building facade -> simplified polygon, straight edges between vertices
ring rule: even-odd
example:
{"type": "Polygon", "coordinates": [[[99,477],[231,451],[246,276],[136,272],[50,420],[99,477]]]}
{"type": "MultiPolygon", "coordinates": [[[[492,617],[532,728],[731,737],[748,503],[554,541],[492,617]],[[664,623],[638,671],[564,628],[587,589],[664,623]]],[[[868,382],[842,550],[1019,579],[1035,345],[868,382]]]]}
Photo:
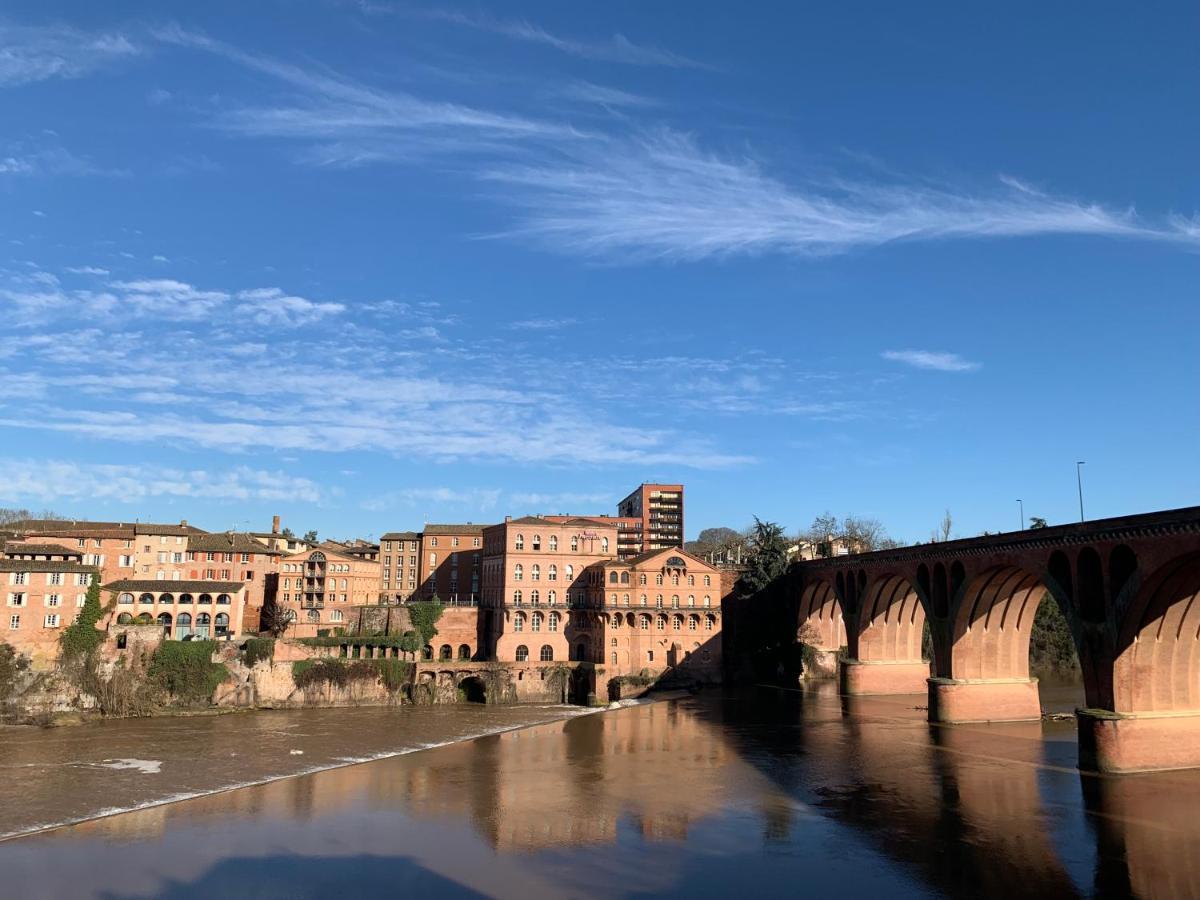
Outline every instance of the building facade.
{"type": "Polygon", "coordinates": [[[300,553],[282,557],[279,562],[277,602],[295,622],[291,634],[298,637],[315,636],[319,630],[347,627],[347,610],[351,607],[378,604],[379,563],[321,549],[312,549],[300,553]]]}
{"type": "Polygon", "coordinates": [[[436,597],[451,605],[477,605],[480,599],[483,534],[485,525],[463,524],[427,524],[421,534],[419,559],[420,573],[420,598],[426,600],[436,597]]]}
{"type": "Polygon", "coordinates": [[[420,571],[421,547],[421,534],[413,531],[387,532],[380,539],[380,577],[379,596],[382,603],[405,603],[415,597],[422,582],[420,571]]]}
{"type": "Polygon", "coordinates": [[[639,539],[629,541],[630,546],[640,545],[639,553],[674,547],[681,548],[684,542],[684,486],[680,484],[648,484],[644,483],[618,504],[618,517],[636,520],[639,539]]]}
{"type": "Polygon", "coordinates": [[[557,521],[542,517],[523,517],[484,529],[482,612],[490,657],[503,662],[594,660],[597,654],[596,612],[601,606],[604,588],[602,564],[617,561],[617,529],[614,523],[585,518],[557,521]]]}
{"type": "Polygon", "coordinates": [[[29,659],[34,670],[46,670],[53,666],[58,657],[61,630],[73,622],[84,605],[90,583],[100,575],[97,567],[82,563],[83,555],[72,548],[41,542],[20,542],[8,541],[0,554],[0,582],[4,604],[4,619],[0,623],[1,639],[29,659]]]}
{"type": "Polygon", "coordinates": [[[123,579],[104,585],[103,591],[116,599],[114,622],[118,625],[153,624],[163,627],[165,638],[181,640],[187,638],[225,640],[242,634],[246,602],[244,582],[200,579],[173,580],[165,579],[123,579]]]}

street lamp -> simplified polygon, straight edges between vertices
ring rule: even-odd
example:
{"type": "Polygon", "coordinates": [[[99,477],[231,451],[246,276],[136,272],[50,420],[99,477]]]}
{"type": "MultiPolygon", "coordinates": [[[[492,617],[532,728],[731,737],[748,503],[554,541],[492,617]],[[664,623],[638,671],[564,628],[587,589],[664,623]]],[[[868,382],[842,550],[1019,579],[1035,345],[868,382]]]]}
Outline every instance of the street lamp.
{"type": "Polygon", "coordinates": [[[1083,497],[1081,475],[1081,467],[1085,464],[1085,461],[1077,461],[1077,481],[1080,512],[1080,519],[1081,523],[1085,521],[1084,513],[1083,497]]]}
{"type": "Polygon", "coordinates": [[[1019,505],[1020,513],[1020,517],[1021,531],[1025,530],[1025,519],[1023,511],[1023,499],[1016,499],[1019,505]]]}

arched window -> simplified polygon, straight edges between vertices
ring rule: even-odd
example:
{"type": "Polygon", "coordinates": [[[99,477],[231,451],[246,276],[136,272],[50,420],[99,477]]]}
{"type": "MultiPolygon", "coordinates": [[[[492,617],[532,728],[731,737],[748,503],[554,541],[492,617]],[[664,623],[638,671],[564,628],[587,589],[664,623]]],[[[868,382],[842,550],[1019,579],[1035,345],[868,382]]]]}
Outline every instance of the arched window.
{"type": "Polygon", "coordinates": [[[336,622],[342,622],[344,618],[342,610],[338,609],[332,611],[330,617],[331,621],[336,622]]]}
{"type": "Polygon", "coordinates": [[[422,649],[422,659],[429,661],[434,659],[434,648],[430,645],[425,645],[422,649]]]}
{"type": "Polygon", "coordinates": [[[453,656],[453,651],[451,645],[445,644],[439,648],[439,660],[451,660],[453,656]]]}
{"type": "Polygon", "coordinates": [[[157,623],[161,626],[168,628],[170,628],[172,621],[171,613],[163,612],[157,616],[157,623]]]}
{"type": "Polygon", "coordinates": [[[617,647],[619,642],[617,638],[616,637],[612,637],[610,641],[611,646],[613,647],[617,647]]]}
{"type": "Polygon", "coordinates": [[[547,601],[549,605],[556,605],[557,601],[557,595],[555,590],[549,590],[547,596],[547,601]]]}
{"type": "Polygon", "coordinates": [[[548,568],[548,574],[547,576],[549,581],[557,581],[558,573],[557,566],[552,564],[548,568]]]}
{"type": "Polygon", "coordinates": [[[577,536],[571,536],[570,547],[571,551],[578,551],[579,547],[579,541],[577,536]]]}
{"type": "Polygon", "coordinates": [[[621,584],[630,584],[630,575],[628,571],[621,572],[621,584]]]}
{"type": "Polygon", "coordinates": [[[619,583],[619,575],[615,570],[610,572],[609,583],[614,584],[619,583]]]}
{"type": "Polygon", "coordinates": [[[190,613],[186,612],[181,612],[178,616],[176,622],[176,635],[181,638],[186,636],[191,633],[192,617],[190,613]]]}
{"type": "Polygon", "coordinates": [[[711,586],[711,576],[707,575],[703,576],[703,586],[711,586]]]}
{"type": "Polygon", "coordinates": [[[531,568],[531,581],[539,581],[541,573],[539,564],[534,564],[531,568]]]}
{"type": "Polygon", "coordinates": [[[139,604],[144,605],[154,605],[155,599],[153,595],[149,593],[142,593],[139,598],[139,604]]]}
{"type": "Polygon", "coordinates": [[[202,605],[212,605],[212,599],[211,595],[207,594],[201,594],[198,599],[198,603],[202,605]]]}
{"type": "Polygon", "coordinates": [[[525,617],[523,613],[518,613],[514,616],[513,623],[513,628],[514,632],[522,632],[524,629],[525,621],[525,617]]]}
{"type": "Polygon", "coordinates": [[[639,585],[643,586],[647,585],[647,574],[643,573],[639,575],[639,585]]]}
{"type": "Polygon", "coordinates": [[[695,595],[689,595],[687,601],[687,606],[690,608],[695,606],[695,595]]]}
{"type": "Polygon", "coordinates": [[[622,616],[620,613],[616,613],[613,617],[611,625],[614,627],[620,627],[622,623],[622,616]]]}
{"type": "Polygon", "coordinates": [[[611,653],[611,662],[614,666],[618,664],[618,655],[615,651],[611,653]]]}
{"type": "Polygon", "coordinates": [[[695,586],[695,579],[694,575],[687,575],[687,582],[688,586],[695,586]]]}
{"type": "Polygon", "coordinates": [[[463,644],[458,647],[458,660],[470,660],[471,656],[471,651],[469,645],[463,644]]]}
{"type": "Polygon", "coordinates": [[[320,611],[317,609],[309,609],[307,612],[307,620],[310,622],[319,623],[320,619],[320,611]]]}
{"type": "Polygon", "coordinates": [[[671,603],[672,608],[679,608],[680,604],[680,599],[678,595],[673,595],[671,603]]]}
{"type": "Polygon", "coordinates": [[[703,607],[711,607],[711,597],[706,595],[703,599],[703,607]]]}
{"type": "Polygon", "coordinates": [[[524,550],[524,538],[523,534],[517,534],[515,539],[514,548],[515,550],[520,551],[524,550]]]}
{"type": "Polygon", "coordinates": [[[656,624],[657,630],[662,631],[666,630],[667,621],[667,617],[664,615],[660,615],[656,617],[656,624]]]}
{"type": "Polygon", "coordinates": [[[618,595],[614,593],[610,595],[610,605],[615,606],[617,603],[618,595]]]}
{"type": "Polygon", "coordinates": [[[535,534],[532,539],[532,545],[531,549],[535,551],[540,551],[541,547],[541,538],[540,534],[535,534]]]}
{"type": "Polygon", "coordinates": [[[640,630],[644,631],[649,630],[650,624],[650,616],[646,614],[642,614],[639,618],[639,624],[640,630]]]}
{"type": "Polygon", "coordinates": [[[223,612],[217,614],[214,621],[215,629],[215,636],[223,637],[229,634],[229,615],[223,612]]]}
{"type": "Polygon", "coordinates": [[[134,598],[131,593],[121,593],[118,599],[118,603],[124,605],[133,604],[134,598]]]}
{"type": "MultiPolygon", "coordinates": [[[[226,594],[219,594],[216,600],[217,605],[231,605],[231,600],[230,595],[226,594]]],[[[343,587],[345,586],[343,583],[343,587]]]]}
{"type": "Polygon", "coordinates": [[[133,623],[133,615],[127,612],[123,612],[117,616],[117,624],[122,625],[128,625],[133,623]]]}
{"type": "Polygon", "coordinates": [[[553,648],[549,645],[542,645],[540,652],[540,661],[544,662],[553,661],[553,648]]]}
{"type": "Polygon", "coordinates": [[[688,628],[691,632],[697,630],[699,621],[699,617],[694,615],[688,616],[688,628]]]}
{"type": "Polygon", "coordinates": [[[186,593],[179,595],[178,603],[181,605],[191,605],[193,602],[193,595],[186,593]]]}
{"type": "Polygon", "coordinates": [[[556,535],[551,535],[548,540],[548,549],[551,551],[558,551],[558,539],[556,535]]]}
{"type": "Polygon", "coordinates": [[[567,581],[573,581],[574,577],[574,572],[573,565],[568,564],[565,568],[565,577],[567,581]]]}
{"type": "Polygon", "coordinates": [[[516,648],[515,655],[516,662],[524,662],[528,660],[529,654],[528,647],[524,645],[520,645],[516,648]]]}
{"type": "Polygon", "coordinates": [[[530,594],[530,600],[531,604],[536,605],[540,604],[540,595],[538,590],[532,590],[530,594]]]}
{"type": "Polygon", "coordinates": [[[683,624],[683,620],[682,616],[678,615],[674,615],[672,618],[672,630],[678,631],[682,630],[683,624]]]}
{"type": "Polygon", "coordinates": [[[680,583],[680,577],[677,573],[672,576],[672,585],[677,587],[680,583]]]}
{"type": "Polygon", "coordinates": [[[659,586],[663,585],[663,576],[661,573],[657,573],[655,579],[655,583],[659,586]]]}
{"type": "Polygon", "coordinates": [[[539,612],[533,612],[531,619],[531,631],[536,632],[541,632],[543,620],[544,619],[543,614],[539,612]]]}
{"type": "Polygon", "coordinates": [[[630,606],[630,595],[627,593],[623,595],[623,602],[625,606],[630,606]]]}
{"type": "Polygon", "coordinates": [[[549,614],[548,625],[548,631],[552,632],[556,632],[559,630],[560,616],[556,611],[549,614]]]}
{"type": "Polygon", "coordinates": [[[643,606],[647,605],[648,601],[648,598],[646,594],[640,594],[640,605],[643,606]]]}
{"type": "Polygon", "coordinates": [[[602,537],[601,542],[602,552],[605,553],[609,552],[609,541],[608,537],[602,537]]]}
{"type": "Polygon", "coordinates": [[[715,618],[710,615],[705,617],[705,631],[713,631],[715,623],[715,618]]]}
{"type": "Polygon", "coordinates": [[[514,605],[521,606],[523,601],[522,598],[522,591],[518,589],[513,591],[513,599],[514,605]]]}
{"type": "Polygon", "coordinates": [[[513,579],[518,581],[523,580],[523,566],[519,563],[514,566],[513,576],[515,578],[513,579]]]}
{"type": "Polygon", "coordinates": [[[202,638],[207,638],[209,634],[211,622],[211,616],[207,613],[199,613],[196,618],[196,634],[202,638]]]}
{"type": "Polygon", "coordinates": [[[163,593],[165,594],[161,594],[158,601],[160,605],[169,605],[174,603],[174,596],[168,593],[163,593]]]}
{"type": "Polygon", "coordinates": [[[655,604],[656,608],[663,608],[663,595],[659,594],[660,595],[656,595],[655,604]]]}

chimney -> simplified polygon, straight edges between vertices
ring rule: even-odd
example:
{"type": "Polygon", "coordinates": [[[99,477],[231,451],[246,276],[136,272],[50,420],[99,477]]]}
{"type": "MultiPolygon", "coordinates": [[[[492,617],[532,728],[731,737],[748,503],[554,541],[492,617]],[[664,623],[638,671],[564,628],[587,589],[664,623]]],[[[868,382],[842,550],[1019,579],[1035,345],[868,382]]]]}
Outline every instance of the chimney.
{"type": "Polygon", "coordinates": [[[280,516],[275,514],[272,518],[272,523],[271,534],[280,534],[280,516]]]}
{"type": "Polygon", "coordinates": [[[507,523],[512,521],[512,516],[510,515],[506,515],[505,518],[505,522],[507,523]]]}
{"type": "Polygon", "coordinates": [[[181,519],[180,523],[181,527],[187,527],[187,523],[188,524],[186,519],[181,519]]]}

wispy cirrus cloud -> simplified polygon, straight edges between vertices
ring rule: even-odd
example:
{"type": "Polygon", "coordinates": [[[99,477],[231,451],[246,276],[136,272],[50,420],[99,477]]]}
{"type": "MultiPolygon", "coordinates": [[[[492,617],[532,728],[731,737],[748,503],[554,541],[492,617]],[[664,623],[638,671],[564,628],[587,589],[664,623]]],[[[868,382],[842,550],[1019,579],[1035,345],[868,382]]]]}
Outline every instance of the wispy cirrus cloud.
{"type": "Polygon", "coordinates": [[[73,461],[17,458],[0,460],[0,499],[14,503],[77,500],[97,500],[131,503],[151,498],[172,497],[226,501],[268,500],[318,503],[325,493],[315,481],[278,470],[269,470],[240,466],[224,471],[137,465],[86,464],[73,461]]]}
{"type": "Polygon", "coordinates": [[[791,184],[769,175],[755,159],[722,157],[702,150],[692,138],[668,130],[651,135],[571,148],[557,160],[496,165],[481,176],[507,189],[503,197],[525,210],[510,236],[536,239],[552,249],[589,256],[696,260],[721,255],[779,253],[810,255],[835,253],[893,242],[1073,234],[1199,244],[1200,223],[1175,217],[1156,224],[1143,221],[1135,213],[1038,192],[1007,179],[990,189],[971,191],[917,181],[905,185],[822,174],[791,184]]]}
{"type": "Polygon", "coordinates": [[[545,331],[560,330],[578,324],[579,320],[574,318],[557,318],[548,317],[521,320],[510,323],[508,327],[514,330],[545,331]]]}
{"type": "Polygon", "coordinates": [[[657,106],[659,102],[649,97],[586,81],[576,81],[563,86],[558,92],[560,96],[573,100],[609,107],[630,107],[641,108],[657,106]]]}
{"type": "Polygon", "coordinates": [[[431,512],[449,507],[470,509],[486,512],[495,509],[503,493],[501,489],[483,488],[474,488],[462,489],[446,487],[425,487],[421,488],[408,488],[386,492],[363,501],[361,505],[363,509],[375,511],[385,510],[398,506],[413,508],[423,506],[431,507],[425,512],[431,512]]]}
{"type": "Polygon", "coordinates": [[[546,46],[578,58],[640,66],[660,66],[676,68],[708,68],[704,64],[662,48],[633,42],[620,33],[613,34],[611,38],[599,41],[587,41],[560,36],[526,20],[503,20],[484,15],[470,15],[460,12],[433,9],[426,14],[430,18],[496,34],[516,40],[546,46]]]}
{"type": "Polygon", "coordinates": [[[960,372],[973,371],[981,368],[981,364],[966,359],[955,353],[908,349],[910,350],[890,350],[880,353],[883,359],[904,364],[921,369],[948,372],[960,372]]]}
{"type": "Polygon", "coordinates": [[[0,22],[0,87],[20,85],[57,78],[67,79],[80,77],[104,66],[139,55],[143,50],[131,37],[118,31],[90,32],[64,26],[24,26],[0,22]]]}

